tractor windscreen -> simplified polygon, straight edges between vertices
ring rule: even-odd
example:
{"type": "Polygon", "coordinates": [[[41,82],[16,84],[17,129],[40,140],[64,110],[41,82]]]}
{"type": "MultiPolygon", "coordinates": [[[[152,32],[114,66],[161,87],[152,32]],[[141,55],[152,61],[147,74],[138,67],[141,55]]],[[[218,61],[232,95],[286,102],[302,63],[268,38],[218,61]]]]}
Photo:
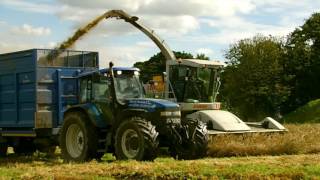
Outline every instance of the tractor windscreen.
{"type": "Polygon", "coordinates": [[[175,92],[176,97],[178,102],[214,102],[219,87],[218,86],[219,83],[218,78],[218,73],[216,69],[212,68],[201,68],[189,67],[181,65],[179,66],[171,66],[170,68],[171,74],[170,81],[175,92]]]}
{"type": "Polygon", "coordinates": [[[115,90],[116,96],[118,100],[122,101],[126,99],[133,98],[140,98],[144,97],[144,93],[142,85],[139,79],[139,72],[137,71],[130,71],[126,70],[122,71],[117,70],[114,74],[114,80],[115,90]]]}

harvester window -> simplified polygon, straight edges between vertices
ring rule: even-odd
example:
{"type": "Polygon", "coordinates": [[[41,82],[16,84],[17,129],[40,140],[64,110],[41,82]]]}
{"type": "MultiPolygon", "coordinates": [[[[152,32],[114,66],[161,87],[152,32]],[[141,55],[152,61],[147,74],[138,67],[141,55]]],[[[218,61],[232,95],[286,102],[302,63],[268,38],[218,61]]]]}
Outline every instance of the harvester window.
{"type": "Polygon", "coordinates": [[[170,74],[173,75],[169,78],[179,81],[180,79],[180,81],[184,81],[186,76],[187,76],[187,67],[183,66],[171,66],[170,69],[170,74]]]}

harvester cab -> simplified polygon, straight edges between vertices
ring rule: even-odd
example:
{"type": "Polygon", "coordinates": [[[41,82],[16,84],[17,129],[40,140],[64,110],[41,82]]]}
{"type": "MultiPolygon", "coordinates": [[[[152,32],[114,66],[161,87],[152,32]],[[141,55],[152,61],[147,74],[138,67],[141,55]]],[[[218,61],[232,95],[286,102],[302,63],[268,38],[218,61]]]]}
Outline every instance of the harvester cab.
{"type": "Polygon", "coordinates": [[[206,123],[209,134],[236,133],[261,132],[279,132],[287,130],[282,125],[272,118],[268,117],[259,122],[244,122],[235,115],[227,111],[220,110],[221,106],[221,102],[217,102],[217,97],[221,83],[220,80],[220,74],[225,64],[218,61],[212,61],[192,59],[179,59],[174,61],[167,61],[166,73],[166,88],[165,97],[178,103],[182,112],[182,117],[186,119],[195,119],[206,123]]]}
{"type": "MultiPolygon", "coordinates": [[[[212,110],[213,109],[220,109],[220,103],[216,103],[216,98],[219,92],[220,84],[220,73],[224,65],[223,63],[216,61],[210,61],[191,59],[185,59],[181,60],[173,61],[168,61],[167,65],[168,73],[166,73],[168,79],[167,83],[171,82],[172,88],[171,90],[173,91],[177,102],[179,102],[183,111],[194,110],[198,108],[202,108],[210,106],[212,110]]],[[[173,98],[173,93],[166,93],[166,98],[173,98]]]]}

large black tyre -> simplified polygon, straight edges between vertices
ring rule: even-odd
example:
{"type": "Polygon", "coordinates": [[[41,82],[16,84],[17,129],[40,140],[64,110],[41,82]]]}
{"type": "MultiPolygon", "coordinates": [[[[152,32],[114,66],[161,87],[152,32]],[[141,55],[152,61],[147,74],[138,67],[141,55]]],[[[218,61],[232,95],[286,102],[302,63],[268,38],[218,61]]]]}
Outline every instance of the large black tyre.
{"type": "Polygon", "coordinates": [[[80,112],[71,112],[65,116],[59,139],[60,139],[60,146],[63,159],[67,162],[81,162],[88,161],[94,158],[96,154],[98,145],[98,138],[96,129],[88,119],[86,115],[80,112]]]}
{"type": "Polygon", "coordinates": [[[0,143],[0,157],[2,157],[6,156],[8,147],[9,146],[5,143],[0,143]]]}
{"type": "Polygon", "coordinates": [[[115,139],[115,155],[117,159],[121,159],[123,160],[127,159],[144,160],[153,160],[157,157],[158,143],[159,145],[158,138],[158,133],[155,128],[151,123],[142,118],[138,117],[133,117],[121,123],[116,132],[115,139]]]}
{"type": "Polygon", "coordinates": [[[181,143],[174,144],[170,149],[170,153],[174,158],[178,159],[182,159],[186,160],[202,158],[206,155],[208,146],[208,133],[206,125],[203,122],[199,121],[195,121],[193,122],[194,126],[189,124],[185,129],[189,132],[186,133],[189,133],[189,138],[183,138],[181,143]]]}

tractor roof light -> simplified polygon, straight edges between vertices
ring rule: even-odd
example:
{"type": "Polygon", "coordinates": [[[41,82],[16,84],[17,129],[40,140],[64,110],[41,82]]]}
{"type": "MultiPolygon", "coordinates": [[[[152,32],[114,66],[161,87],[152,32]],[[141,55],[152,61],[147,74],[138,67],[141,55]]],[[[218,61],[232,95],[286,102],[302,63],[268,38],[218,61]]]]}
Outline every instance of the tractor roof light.
{"type": "Polygon", "coordinates": [[[139,71],[134,71],[134,75],[139,76],[140,75],[139,71]]]}
{"type": "Polygon", "coordinates": [[[115,73],[117,73],[117,75],[121,75],[122,73],[123,72],[119,70],[115,73]]]}

